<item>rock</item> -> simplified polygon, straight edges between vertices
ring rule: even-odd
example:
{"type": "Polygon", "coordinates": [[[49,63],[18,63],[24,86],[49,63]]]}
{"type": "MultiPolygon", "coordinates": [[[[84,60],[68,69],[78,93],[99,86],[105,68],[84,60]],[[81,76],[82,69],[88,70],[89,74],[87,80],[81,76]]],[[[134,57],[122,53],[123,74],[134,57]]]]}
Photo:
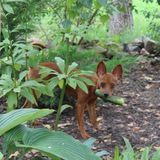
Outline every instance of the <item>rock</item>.
{"type": "Polygon", "coordinates": [[[128,43],[123,43],[123,49],[121,49],[125,52],[129,52],[130,51],[128,43]]]}
{"type": "Polygon", "coordinates": [[[140,53],[141,49],[139,46],[129,46],[129,51],[132,52],[136,52],[140,53]]]}
{"type": "Polygon", "coordinates": [[[155,48],[156,44],[156,41],[153,40],[147,37],[144,37],[144,48],[151,54],[155,54],[156,52],[155,48]]]}
{"type": "Polygon", "coordinates": [[[141,37],[136,39],[134,40],[133,40],[131,44],[134,46],[137,46],[141,48],[141,49],[144,48],[143,37],[141,37]]]}
{"type": "Polygon", "coordinates": [[[141,49],[140,54],[145,56],[149,56],[150,54],[146,49],[142,48],[142,51],[141,49]]]}

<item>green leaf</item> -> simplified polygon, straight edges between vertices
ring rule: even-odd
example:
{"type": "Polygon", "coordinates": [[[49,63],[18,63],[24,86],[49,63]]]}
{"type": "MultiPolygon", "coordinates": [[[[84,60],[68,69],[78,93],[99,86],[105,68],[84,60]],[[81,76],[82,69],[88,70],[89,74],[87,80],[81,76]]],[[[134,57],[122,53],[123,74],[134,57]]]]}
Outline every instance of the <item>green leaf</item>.
{"type": "Polygon", "coordinates": [[[159,160],[160,156],[160,150],[158,150],[153,154],[152,159],[153,160],[159,160]]]}
{"type": "Polygon", "coordinates": [[[77,80],[76,81],[77,85],[86,93],[88,94],[88,89],[85,83],[81,81],[77,80]]]}
{"type": "Polygon", "coordinates": [[[68,14],[71,19],[76,19],[74,18],[78,15],[76,11],[72,9],[68,9],[68,14]]]}
{"type": "Polygon", "coordinates": [[[11,129],[20,124],[26,122],[30,120],[34,120],[34,119],[42,117],[52,113],[55,110],[45,109],[35,109],[29,108],[27,109],[20,109],[14,110],[10,112],[5,114],[1,114],[0,117],[0,136],[11,129]]]}
{"type": "Polygon", "coordinates": [[[63,28],[65,29],[71,27],[72,23],[69,19],[64,19],[62,23],[63,28]]]}
{"type": "Polygon", "coordinates": [[[10,42],[8,38],[9,38],[9,33],[8,33],[8,29],[7,28],[2,28],[2,32],[5,40],[3,42],[5,44],[5,43],[7,44],[10,44],[10,42]],[[6,43],[7,42],[7,43],[6,43]]]}
{"type": "Polygon", "coordinates": [[[65,104],[66,105],[62,105],[61,108],[60,115],[65,109],[70,108],[72,109],[73,107],[71,105],[65,104]]]}
{"type": "Polygon", "coordinates": [[[33,93],[31,89],[26,88],[22,88],[20,92],[22,96],[29,100],[30,102],[36,105],[37,105],[37,102],[34,96],[33,97],[33,93]]]}
{"type": "Polygon", "coordinates": [[[98,1],[94,1],[95,8],[98,9],[102,7],[102,6],[98,1]]]}
{"type": "Polygon", "coordinates": [[[108,0],[98,0],[98,1],[102,6],[106,7],[107,1],[108,0]]]}
{"type": "Polygon", "coordinates": [[[27,70],[22,72],[19,74],[18,84],[19,83],[26,77],[26,76],[28,72],[27,70]]]}
{"type": "Polygon", "coordinates": [[[83,2],[85,6],[89,9],[91,9],[92,5],[92,0],[84,0],[84,2],[83,2]]]}
{"type": "Polygon", "coordinates": [[[145,147],[143,151],[141,156],[141,160],[148,160],[149,158],[149,152],[151,148],[149,147],[145,147]]]}
{"type": "Polygon", "coordinates": [[[20,71],[21,67],[21,64],[16,63],[15,65],[14,63],[14,68],[18,71],[20,71]]]}
{"type": "Polygon", "coordinates": [[[45,94],[47,93],[47,90],[46,85],[39,83],[34,80],[30,80],[25,82],[21,85],[21,89],[23,87],[28,87],[38,91],[45,94]]]}
{"type": "Polygon", "coordinates": [[[55,131],[53,132],[43,128],[38,128],[36,129],[30,129],[30,131],[25,133],[23,137],[23,144],[16,143],[17,148],[18,147],[31,148],[38,150],[47,155],[51,158],[54,159],[56,155],[56,157],[60,157],[61,159],[70,160],[100,160],[100,157],[99,157],[92,152],[88,147],[75,139],[71,136],[59,131],[55,131]]]}
{"type": "Polygon", "coordinates": [[[97,152],[96,155],[100,156],[98,157],[102,156],[110,154],[110,153],[104,150],[97,152]]]}
{"type": "Polygon", "coordinates": [[[104,15],[100,17],[101,22],[104,23],[108,21],[110,17],[108,15],[104,15]]]}
{"type": "Polygon", "coordinates": [[[18,147],[16,147],[14,143],[16,141],[21,141],[24,134],[29,131],[29,128],[28,128],[23,125],[19,125],[10,130],[6,133],[4,134],[4,138],[2,146],[3,153],[4,155],[7,151],[9,156],[10,154],[14,153],[17,149],[18,151],[18,147]]]}
{"type": "Polygon", "coordinates": [[[64,79],[61,79],[58,83],[59,87],[62,89],[64,85],[64,79]]]}
{"type": "Polygon", "coordinates": [[[157,2],[160,6],[160,0],[157,0],[157,2]]]}
{"type": "Polygon", "coordinates": [[[7,101],[8,107],[11,108],[15,105],[17,104],[17,94],[13,92],[11,92],[8,94],[7,101]]]}
{"type": "Polygon", "coordinates": [[[82,143],[85,144],[87,146],[89,146],[87,147],[91,149],[93,147],[93,143],[97,140],[94,138],[90,138],[86,140],[82,143]]]}
{"type": "Polygon", "coordinates": [[[68,85],[74,89],[76,89],[77,85],[76,80],[75,79],[70,77],[69,79],[68,77],[66,83],[67,81],[67,85],[68,85]]]}
{"type": "Polygon", "coordinates": [[[95,82],[94,84],[93,81],[88,78],[84,77],[80,76],[82,77],[78,77],[77,79],[82,81],[86,83],[86,84],[91,86],[95,86],[95,82]]]}
{"type": "Polygon", "coordinates": [[[127,154],[123,156],[127,156],[128,159],[133,160],[135,159],[135,154],[133,148],[130,143],[128,139],[124,137],[122,138],[124,139],[127,150],[127,154]]]}
{"type": "Polygon", "coordinates": [[[74,4],[74,0],[67,0],[67,5],[69,8],[74,4]]]}
{"type": "Polygon", "coordinates": [[[59,81],[58,77],[52,77],[54,78],[50,79],[49,83],[47,84],[47,88],[48,90],[52,90],[53,92],[53,89],[57,86],[59,81]]]}
{"type": "Polygon", "coordinates": [[[61,72],[64,73],[65,63],[65,61],[59,57],[55,57],[56,62],[61,72]]]}
{"type": "Polygon", "coordinates": [[[3,155],[0,151],[0,160],[2,160],[3,159],[3,155]]]}
{"type": "Polygon", "coordinates": [[[7,11],[9,13],[14,14],[13,8],[8,4],[2,4],[5,11],[7,11]]]}
{"type": "Polygon", "coordinates": [[[78,65],[78,64],[74,62],[70,65],[69,66],[67,71],[67,75],[68,74],[74,70],[78,65]]]}
{"type": "Polygon", "coordinates": [[[116,146],[114,152],[114,160],[119,160],[119,150],[118,146],[116,146]]]}

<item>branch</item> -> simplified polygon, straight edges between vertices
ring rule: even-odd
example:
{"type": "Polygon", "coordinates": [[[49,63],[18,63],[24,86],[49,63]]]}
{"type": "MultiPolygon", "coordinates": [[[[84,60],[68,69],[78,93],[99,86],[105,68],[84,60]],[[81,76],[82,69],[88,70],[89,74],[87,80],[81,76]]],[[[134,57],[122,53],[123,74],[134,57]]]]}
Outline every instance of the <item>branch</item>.
{"type": "MultiPolygon", "coordinates": [[[[91,25],[93,19],[96,15],[98,11],[98,9],[96,10],[95,11],[91,17],[90,18],[88,22],[88,24],[86,28],[86,31],[84,31],[84,34],[86,34],[89,26],[91,25]]],[[[80,45],[83,39],[83,37],[81,37],[80,42],[79,40],[78,45],[80,45]]]]}

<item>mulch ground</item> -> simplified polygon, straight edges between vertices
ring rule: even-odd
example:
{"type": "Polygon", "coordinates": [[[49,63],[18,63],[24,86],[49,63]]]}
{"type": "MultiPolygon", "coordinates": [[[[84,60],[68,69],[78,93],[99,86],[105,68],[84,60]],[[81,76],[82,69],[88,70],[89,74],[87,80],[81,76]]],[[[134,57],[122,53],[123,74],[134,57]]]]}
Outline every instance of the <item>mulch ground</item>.
{"type": "MultiPolygon", "coordinates": [[[[125,147],[124,146],[123,136],[128,139],[135,150],[139,150],[144,147],[153,145],[153,149],[160,148],[160,64],[159,62],[152,64],[148,61],[149,62],[142,63],[137,66],[131,68],[131,72],[125,77],[121,80],[116,89],[115,95],[125,98],[125,104],[122,106],[115,106],[114,104],[106,103],[98,103],[97,110],[97,115],[99,123],[101,130],[95,130],[90,123],[87,112],[85,115],[86,130],[88,134],[97,139],[94,144],[93,150],[97,152],[98,151],[105,150],[111,153],[112,157],[113,155],[115,146],[119,146],[121,150],[125,147]]],[[[76,119],[75,108],[73,109],[67,109],[62,115],[60,119],[59,130],[63,131],[82,141],[85,141],[81,138],[77,128],[77,123],[76,119]]],[[[55,118],[52,114],[39,120],[39,125],[42,126],[48,125],[53,126],[55,118]]],[[[105,160],[106,156],[102,157],[105,160]]]]}

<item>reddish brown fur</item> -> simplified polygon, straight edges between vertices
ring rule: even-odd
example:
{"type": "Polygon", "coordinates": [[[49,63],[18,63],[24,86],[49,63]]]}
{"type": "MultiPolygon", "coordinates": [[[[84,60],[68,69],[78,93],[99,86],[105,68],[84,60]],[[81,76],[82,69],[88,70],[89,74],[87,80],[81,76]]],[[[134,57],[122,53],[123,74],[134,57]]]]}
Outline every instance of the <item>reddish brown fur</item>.
{"type": "MultiPolygon", "coordinates": [[[[78,87],[75,90],[68,86],[66,88],[66,93],[71,96],[77,99],[76,106],[76,110],[78,122],[78,128],[83,138],[89,138],[90,136],[86,134],[84,127],[84,110],[86,106],[88,109],[89,115],[92,123],[95,128],[98,129],[98,127],[95,109],[95,103],[97,99],[97,95],[96,97],[95,92],[96,89],[100,89],[101,91],[106,97],[111,96],[116,84],[121,77],[122,75],[122,67],[121,65],[117,65],[112,72],[113,73],[107,73],[107,70],[104,63],[102,61],[98,64],[96,73],[92,76],[85,76],[94,82],[95,86],[87,86],[88,90],[88,94],[87,94],[82,90],[78,87]]],[[[40,77],[39,70],[40,69],[35,68],[31,68],[29,69],[28,78],[35,79],[40,77]]],[[[59,72],[61,72],[60,71],[56,63],[52,62],[43,62],[45,63],[41,63],[38,65],[48,67],[59,72]]],[[[33,107],[35,105],[33,104],[27,100],[26,99],[24,106],[23,104],[23,108],[33,107]]],[[[45,77],[45,79],[48,79],[54,76],[52,75],[48,75],[50,76],[45,77]]]]}

